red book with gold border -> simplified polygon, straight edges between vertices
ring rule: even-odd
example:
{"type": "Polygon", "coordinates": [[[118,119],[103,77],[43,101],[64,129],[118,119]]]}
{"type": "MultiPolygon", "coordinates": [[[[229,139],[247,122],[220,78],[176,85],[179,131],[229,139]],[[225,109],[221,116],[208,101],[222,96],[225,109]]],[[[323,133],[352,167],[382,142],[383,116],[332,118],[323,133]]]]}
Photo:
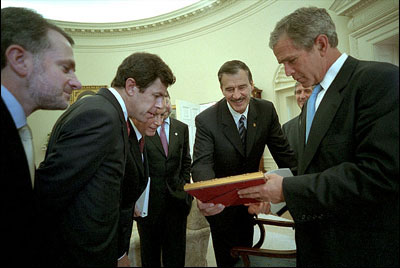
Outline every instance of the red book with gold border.
{"type": "Polygon", "coordinates": [[[196,182],[184,185],[184,190],[204,203],[222,204],[225,206],[233,206],[248,203],[257,203],[261,202],[255,199],[245,198],[239,198],[237,192],[241,189],[262,184],[265,183],[265,180],[263,172],[259,172],[249,173],[240,175],[214,179],[210,180],[196,182]]]}

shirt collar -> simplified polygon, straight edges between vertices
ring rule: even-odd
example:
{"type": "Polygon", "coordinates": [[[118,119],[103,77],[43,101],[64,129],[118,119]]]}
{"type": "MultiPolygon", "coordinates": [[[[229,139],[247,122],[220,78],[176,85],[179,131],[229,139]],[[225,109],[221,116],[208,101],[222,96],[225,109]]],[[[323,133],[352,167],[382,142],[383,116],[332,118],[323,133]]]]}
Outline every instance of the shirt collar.
{"type": "Polygon", "coordinates": [[[332,83],[335,78],[342,67],[348,56],[346,53],[343,53],[332,65],[328,70],[323,79],[320,83],[323,89],[328,89],[329,87],[332,83]]]}
{"type": "Polygon", "coordinates": [[[27,119],[24,111],[22,106],[8,89],[2,85],[1,86],[1,96],[6,106],[9,111],[17,129],[21,128],[27,124],[27,119]]]}
{"type": "Polygon", "coordinates": [[[170,117],[168,117],[164,120],[165,124],[171,125],[170,124],[170,117]]]}
{"type": "Polygon", "coordinates": [[[238,124],[239,121],[241,117],[241,115],[244,115],[246,119],[247,122],[247,116],[248,112],[249,104],[247,106],[244,112],[241,114],[235,111],[231,106],[227,100],[227,105],[230,112],[231,113],[236,124],[238,124]]]}
{"type": "Polygon", "coordinates": [[[115,89],[111,87],[109,88],[108,88],[113,95],[114,95],[121,107],[124,115],[125,121],[129,120],[128,119],[128,115],[127,110],[125,103],[122,98],[119,92],[115,89]]]}
{"type": "Polygon", "coordinates": [[[137,140],[139,141],[142,137],[142,135],[135,125],[132,121],[133,120],[129,119],[131,124],[132,124],[133,127],[136,134],[137,140]]]}

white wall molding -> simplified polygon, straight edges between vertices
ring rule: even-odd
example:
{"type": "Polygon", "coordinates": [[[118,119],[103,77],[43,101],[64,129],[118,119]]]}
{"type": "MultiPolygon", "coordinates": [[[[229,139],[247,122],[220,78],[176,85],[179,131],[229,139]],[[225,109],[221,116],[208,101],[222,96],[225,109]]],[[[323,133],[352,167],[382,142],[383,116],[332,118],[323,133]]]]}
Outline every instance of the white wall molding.
{"type": "MultiPolygon", "coordinates": [[[[350,16],[350,19],[347,26],[350,31],[349,37],[350,51],[351,55],[360,59],[369,60],[379,60],[374,54],[374,47],[380,42],[398,36],[394,39],[398,39],[399,31],[399,4],[398,0],[335,0],[329,9],[333,11],[338,15],[350,16]]],[[[393,58],[390,62],[394,63],[399,61],[397,59],[393,58]]],[[[392,53],[394,57],[398,57],[398,53],[397,56],[392,53]]]]}
{"type": "Polygon", "coordinates": [[[155,31],[167,27],[171,27],[194,19],[218,10],[239,0],[204,0],[176,11],[154,17],[143,19],[124,22],[108,23],[87,23],[71,22],[52,20],[55,24],[61,27],[67,32],[76,35],[106,36],[127,35],[155,31]]]}

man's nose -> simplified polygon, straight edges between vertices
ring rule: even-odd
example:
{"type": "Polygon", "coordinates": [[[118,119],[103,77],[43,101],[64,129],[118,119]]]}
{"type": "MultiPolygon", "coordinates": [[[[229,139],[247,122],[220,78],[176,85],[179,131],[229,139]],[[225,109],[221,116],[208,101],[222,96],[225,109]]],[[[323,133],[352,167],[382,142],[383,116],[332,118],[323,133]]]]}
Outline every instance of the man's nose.
{"type": "Polygon", "coordinates": [[[292,67],[291,68],[289,64],[285,63],[284,64],[285,72],[286,76],[292,76],[294,73],[294,69],[292,67]]]}
{"type": "Polygon", "coordinates": [[[82,86],[80,82],[75,74],[73,74],[73,77],[69,80],[69,84],[73,90],[80,89],[82,86]]]}
{"type": "Polygon", "coordinates": [[[241,96],[241,94],[239,90],[235,88],[234,90],[233,97],[235,99],[239,99],[241,96]]]}

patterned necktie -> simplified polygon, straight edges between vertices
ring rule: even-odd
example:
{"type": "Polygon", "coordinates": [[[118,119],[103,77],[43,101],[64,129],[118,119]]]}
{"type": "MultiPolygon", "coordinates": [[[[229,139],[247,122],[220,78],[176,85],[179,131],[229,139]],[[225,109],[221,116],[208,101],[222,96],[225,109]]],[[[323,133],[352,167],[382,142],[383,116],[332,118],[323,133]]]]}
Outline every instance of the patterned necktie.
{"type": "Polygon", "coordinates": [[[168,156],[168,143],[165,130],[165,122],[163,122],[161,126],[160,135],[161,142],[164,149],[165,155],[168,156]]]}
{"type": "Polygon", "coordinates": [[[306,127],[306,144],[308,139],[308,138],[312,123],[315,113],[315,105],[317,96],[320,91],[321,91],[322,88],[319,83],[318,85],[314,87],[313,91],[307,103],[307,108],[306,127]]]}
{"type": "Polygon", "coordinates": [[[34,160],[34,153],[33,148],[32,135],[30,127],[26,125],[24,126],[18,130],[21,140],[22,141],[26,156],[29,167],[30,174],[31,178],[32,186],[33,188],[34,182],[35,169],[34,160]]]}
{"type": "Polygon", "coordinates": [[[239,129],[239,135],[243,145],[243,148],[246,149],[246,130],[244,122],[246,118],[244,117],[246,116],[242,115],[239,121],[239,126],[238,131],[239,129]]]}
{"type": "Polygon", "coordinates": [[[142,154],[144,150],[144,146],[145,140],[144,142],[144,137],[143,137],[139,140],[139,145],[140,151],[142,154]]]}

